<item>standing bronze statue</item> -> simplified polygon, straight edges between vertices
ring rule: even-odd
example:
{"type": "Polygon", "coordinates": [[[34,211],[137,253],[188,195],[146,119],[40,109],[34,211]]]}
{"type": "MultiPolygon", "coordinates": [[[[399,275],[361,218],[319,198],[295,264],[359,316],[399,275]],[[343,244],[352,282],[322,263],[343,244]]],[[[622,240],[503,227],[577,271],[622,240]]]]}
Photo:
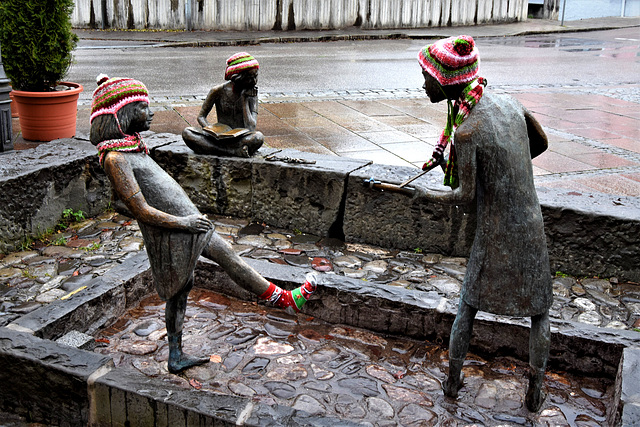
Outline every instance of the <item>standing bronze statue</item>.
{"type": "Polygon", "coordinates": [[[168,370],[173,373],[207,362],[209,358],[195,358],[182,352],[182,331],[188,295],[193,285],[193,273],[198,257],[202,255],[218,263],[236,283],[273,305],[294,313],[299,311],[316,288],[316,278],[310,272],[304,285],[292,291],[284,290],[266,280],[240,258],[226,241],[214,232],[212,222],[199,212],[180,185],[149,156],[147,147],[138,132],[149,130],[153,115],[149,108],[149,96],[146,88],[141,82],[128,78],[109,78],[101,74],[98,78],[98,88],[94,91],[91,113],[91,141],[98,149],[100,162],[119,198],[138,221],[144,240],[158,294],[166,302],[165,317],[169,347],[168,370]]]}
{"type": "Polygon", "coordinates": [[[525,402],[529,411],[538,412],[546,397],[542,389],[550,343],[550,325],[548,311],[552,303],[551,276],[542,214],[534,184],[531,159],[545,150],[548,144],[545,133],[530,112],[512,98],[485,93],[486,80],[478,76],[478,53],[472,38],[467,35],[440,40],[423,48],[418,55],[425,82],[423,88],[433,104],[447,99],[449,110],[447,125],[431,158],[423,168],[427,169],[435,163],[445,164],[445,185],[452,187],[451,192],[420,188],[417,195],[439,203],[462,204],[477,202],[477,228],[462,288],[458,312],[451,331],[449,354],[449,374],[443,386],[445,395],[455,397],[462,386],[462,369],[471,338],[474,319],[478,310],[502,315],[531,317],[529,353],[530,375],[525,402]],[[448,159],[443,159],[446,146],[450,147],[448,159]]]}
{"type": "Polygon", "coordinates": [[[262,145],[264,141],[263,133],[256,131],[258,104],[258,92],[257,85],[259,65],[253,56],[245,52],[239,52],[228,59],[225,74],[226,82],[211,89],[204,102],[198,116],[198,122],[202,128],[188,127],[184,129],[182,136],[186,144],[195,152],[199,154],[211,154],[231,156],[248,157],[254,154],[262,145]],[[212,125],[208,122],[207,117],[215,105],[216,111],[217,123],[212,125]]]}

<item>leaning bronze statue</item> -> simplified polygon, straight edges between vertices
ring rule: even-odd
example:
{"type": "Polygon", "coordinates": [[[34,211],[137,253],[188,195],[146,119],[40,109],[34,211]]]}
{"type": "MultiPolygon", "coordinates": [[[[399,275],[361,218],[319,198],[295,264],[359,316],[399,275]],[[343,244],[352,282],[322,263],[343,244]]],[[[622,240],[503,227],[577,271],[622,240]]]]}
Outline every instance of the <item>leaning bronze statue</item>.
{"type": "Polygon", "coordinates": [[[530,375],[525,402],[529,411],[538,412],[546,397],[542,389],[550,343],[549,309],[552,304],[551,276],[542,214],[534,184],[531,159],[545,150],[548,144],[546,136],[538,122],[520,103],[510,97],[494,95],[485,91],[486,80],[478,76],[478,52],[473,39],[467,35],[440,40],[423,48],[418,55],[425,82],[423,88],[433,104],[447,99],[449,109],[448,120],[431,159],[423,166],[425,170],[442,163],[445,174],[445,183],[452,190],[417,189],[414,195],[434,202],[460,205],[477,201],[477,228],[462,288],[458,312],[451,331],[449,354],[449,374],[443,386],[445,395],[455,397],[463,384],[462,369],[469,345],[475,316],[479,310],[501,315],[531,317],[529,353],[530,375]],[[450,153],[446,159],[445,150],[448,145],[450,153]]]}
{"type": "Polygon", "coordinates": [[[141,230],[158,294],[166,302],[165,317],[169,346],[168,371],[175,374],[190,367],[205,363],[210,359],[190,356],[182,352],[182,332],[188,295],[194,284],[193,274],[198,258],[202,255],[218,263],[235,282],[268,303],[292,313],[298,312],[317,287],[314,274],[308,274],[304,285],[292,291],[284,290],[265,279],[241,259],[227,242],[215,233],[212,222],[199,212],[180,185],[153,160],[139,132],[149,130],[153,114],[149,107],[149,96],[146,87],[139,81],[128,78],[110,78],[100,74],[92,103],[90,141],[98,148],[99,160],[117,195],[138,222],[141,230]]]}
{"type": "Polygon", "coordinates": [[[259,64],[251,55],[245,52],[240,52],[228,58],[225,74],[226,82],[212,88],[208,94],[202,106],[197,119],[201,128],[189,127],[185,128],[182,134],[184,142],[195,152],[199,154],[211,154],[229,156],[248,157],[254,154],[262,145],[264,141],[263,133],[256,131],[258,103],[258,92],[257,85],[259,64]],[[216,110],[217,123],[209,124],[207,118],[214,106],[216,110]]]}

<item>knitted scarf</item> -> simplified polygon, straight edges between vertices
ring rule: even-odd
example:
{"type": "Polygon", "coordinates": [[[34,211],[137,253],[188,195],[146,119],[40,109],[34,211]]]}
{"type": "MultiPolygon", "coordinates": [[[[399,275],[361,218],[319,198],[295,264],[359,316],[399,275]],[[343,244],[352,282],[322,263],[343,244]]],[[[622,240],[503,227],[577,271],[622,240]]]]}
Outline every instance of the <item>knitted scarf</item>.
{"type": "Polygon", "coordinates": [[[444,184],[454,189],[459,186],[457,161],[453,136],[456,130],[464,121],[468,116],[473,108],[483,96],[483,90],[487,83],[485,78],[479,77],[470,82],[463,90],[460,96],[452,107],[451,100],[447,99],[448,107],[448,111],[447,124],[441,135],[435,148],[432,154],[432,158],[426,162],[422,168],[424,170],[429,170],[442,163],[443,154],[446,147],[450,144],[450,151],[445,170],[444,184]]]}
{"type": "Polygon", "coordinates": [[[100,165],[104,168],[104,160],[106,153],[110,151],[131,152],[144,152],[149,155],[149,151],[146,145],[138,133],[133,134],[135,135],[127,135],[122,139],[115,139],[103,141],[97,145],[100,165]]]}

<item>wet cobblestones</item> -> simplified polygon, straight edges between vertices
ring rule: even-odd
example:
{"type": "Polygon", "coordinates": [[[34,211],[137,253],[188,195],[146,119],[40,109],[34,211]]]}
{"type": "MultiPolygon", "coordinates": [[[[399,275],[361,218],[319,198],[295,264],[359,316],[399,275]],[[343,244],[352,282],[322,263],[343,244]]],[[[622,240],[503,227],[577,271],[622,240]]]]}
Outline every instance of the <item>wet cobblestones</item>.
{"type": "Polygon", "coordinates": [[[196,290],[190,295],[185,326],[184,350],[192,355],[210,355],[210,363],[190,369],[178,376],[166,372],[168,348],[165,342],[163,303],[157,296],[148,297],[116,324],[96,335],[101,346],[94,351],[113,356],[116,366],[133,367],[146,375],[162,377],[171,383],[209,393],[236,394],[262,403],[286,405],[312,414],[343,419],[369,426],[413,426],[514,425],[593,426],[606,425],[606,408],[612,392],[612,381],[574,377],[562,372],[549,371],[547,375],[548,400],[540,413],[530,415],[522,403],[526,384],[526,363],[506,357],[489,360],[470,354],[464,368],[465,384],[457,400],[445,398],[441,390],[447,366],[447,351],[438,343],[422,342],[372,333],[364,330],[328,324],[301,314],[295,317],[274,309],[225,297],[208,291],[196,290]]]}
{"type": "MultiPolygon", "coordinates": [[[[549,398],[541,414],[529,415],[523,407],[526,364],[514,359],[503,358],[487,361],[473,354],[466,363],[467,384],[457,401],[444,399],[440,387],[448,360],[444,343],[419,342],[326,323],[300,315],[296,317],[256,304],[232,299],[202,290],[192,291],[185,327],[185,351],[211,355],[211,363],[176,376],[167,373],[163,303],[153,295],[113,326],[97,336],[98,351],[112,354],[117,366],[131,366],[148,375],[160,375],[173,382],[205,391],[231,393],[265,402],[275,402],[311,412],[376,425],[605,425],[606,407],[613,383],[596,379],[574,378],[562,372],[548,372],[549,398]]],[[[241,255],[358,279],[368,282],[432,292],[445,297],[450,305],[456,306],[467,260],[414,251],[400,251],[327,239],[232,218],[212,217],[218,231],[241,255]]],[[[106,213],[99,217],[79,223],[21,252],[9,254],[0,259],[0,326],[55,300],[83,291],[86,284],[144,248],[137,222],[116,213],[106,213]]],[[[554,279],[554,302],[550,316],[608,328],[631,329],[640,327],[640,287],[632,283],[618,283],[616,278],[577,278],[558,274],[554,279]]]]}
{"type": "MultiPolygon", "coordinates": [[[[466,269],[466,259],[446,257],[436,254],[423,253],[419,247],[412,252],[387,249],[363,244],[355,244],[277,229],[240,219],[218,217],[214,219],[217,232],[229,241],[241,256],[316,270],[325,274],[337,274],[374,283],[438,293],[455,306],[459,297],[460,288],[466,269]]],[[[29,250],[5,255],[0,261],[0,326],[4,326],[21,315],[82,288],[87,281],[102,274],[128,257],[143,249],[143,240],[136,221],[116,213],[107,213],[100,217],[77,224],[66,231],[49,236],[46,242],[37,241],[29,250]]],[[[559,271],[553,281],[554,303],[550,313],[552,318],[575,321],[608,328],[629,329],[640,327],[640,287],[633,283],[618,283],[617,278],[578,278],[566,276],[559,271]]]]}

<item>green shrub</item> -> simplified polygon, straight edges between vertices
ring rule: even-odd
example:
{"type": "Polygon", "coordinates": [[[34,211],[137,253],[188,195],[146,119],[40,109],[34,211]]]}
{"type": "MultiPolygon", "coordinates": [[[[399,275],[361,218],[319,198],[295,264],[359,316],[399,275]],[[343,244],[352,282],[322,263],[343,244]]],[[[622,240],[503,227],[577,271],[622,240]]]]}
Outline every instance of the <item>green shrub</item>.
{"type": "Polygon", "coordinates": [[[68,71],[73,59],[72,52],[76,46],[78,38],[72,31],[70,16],[74,6],[74,0],[0,0],[0,40],[3,63],[6,75],[11,81],[13,89],[28,91],[51,91],[64,77],[68,71]]]}

